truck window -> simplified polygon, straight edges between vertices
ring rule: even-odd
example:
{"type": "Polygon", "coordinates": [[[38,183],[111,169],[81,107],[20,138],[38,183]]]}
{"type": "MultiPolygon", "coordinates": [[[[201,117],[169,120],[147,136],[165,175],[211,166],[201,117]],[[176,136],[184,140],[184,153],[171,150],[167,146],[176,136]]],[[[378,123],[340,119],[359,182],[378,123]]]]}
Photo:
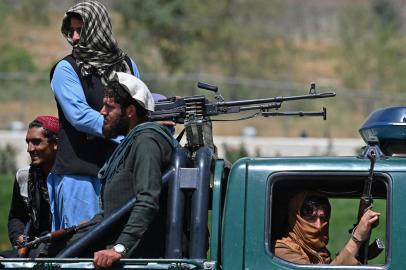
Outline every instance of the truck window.
{"type": "MultiPolygon", "coordinates": [[[[296,173],[279,173],[270,177],[268,184],[269,201],[268,205],[267,238],[270,256],[281,263],[312,264],[306,261],[320,262],[325,263],[335,259],[337,254],[344,248],[351,236],[350,231],[356,223],[360,198],[363,191],[365,174],[344,174],[340,173],[304,174],[296,173]],[[292,227],[292,214],[289,218],[289,202],[295,199],[296,195],[308,191],[328,200],[331,208],[328,223],[328,243],[325,249],[320,247],[320,252],[328,250],[331,255],[321,254],[322,260],[316,254],[314,259],[310,253],[315,250],[308,250],[309,246],[300,241],[303,237],[302,230],[308,230],[306,223],[300,223],[300,233],[296,233],[297,225],[294,231],[292,227]],[[285,258],[279,258],[275,254],[279,254],[285,258]],[[292,250],[296,251],[291,254],[292,250]]],[[[387,228],[387,206],[389,178],[383,174],[375,177],[372,188],[373,206],[372,210],[381,214],[379,218],[379,225],[372,230],[369,243],[373,243],[379,237],[378,244],[383,244],[387,247],[387,237],[388,233],[387,228]]],[[[382,265],[387,262],[388,250],[383,250],[380,254],[368,260],[368,265],[382,265]]],[[[320,224],[326,216],[322,210],[313,215],[320,224]]],[[[353,265],[347,259],[341,260],[344,254],[335,260],[344,265],[353,265]]],[[[314,244],[324,246],[324,241],[314,244]]],[[[370,256],[378,249],[369,252],[370,256]]],[[[320,230],[326,230],[320,225],[320,230]]],[[[296,220],[294,224],[299,224],[296,220]]]]}

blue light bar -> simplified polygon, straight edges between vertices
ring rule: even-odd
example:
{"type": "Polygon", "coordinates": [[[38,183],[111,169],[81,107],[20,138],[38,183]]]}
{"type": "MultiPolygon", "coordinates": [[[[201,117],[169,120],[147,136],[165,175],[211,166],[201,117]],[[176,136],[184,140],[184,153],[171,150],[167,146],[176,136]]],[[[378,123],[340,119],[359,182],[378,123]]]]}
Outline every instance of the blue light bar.
{"type": "Polygon", "coordinates": [[[402,154],[406,153],[406,107],[386,107],[375,111],[370,114],[359,130],[360,135],[367,144],[368,142],[368,138],[375,135],[378,139],[382,150],[387,154],[402,154]]]}

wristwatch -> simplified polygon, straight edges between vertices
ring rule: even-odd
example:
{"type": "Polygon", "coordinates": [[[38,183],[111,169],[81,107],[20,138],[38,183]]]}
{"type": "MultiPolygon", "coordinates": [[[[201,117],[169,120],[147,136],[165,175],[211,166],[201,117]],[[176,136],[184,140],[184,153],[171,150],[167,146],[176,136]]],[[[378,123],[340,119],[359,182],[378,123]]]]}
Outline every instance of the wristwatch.
{"type": "Polygon", "coordinates": [[[113,250],[118,253],[122,256],[126,256],[125,255],[127,251],[126,247],[122,244],[117,244],[113,246],[113,250]]]}

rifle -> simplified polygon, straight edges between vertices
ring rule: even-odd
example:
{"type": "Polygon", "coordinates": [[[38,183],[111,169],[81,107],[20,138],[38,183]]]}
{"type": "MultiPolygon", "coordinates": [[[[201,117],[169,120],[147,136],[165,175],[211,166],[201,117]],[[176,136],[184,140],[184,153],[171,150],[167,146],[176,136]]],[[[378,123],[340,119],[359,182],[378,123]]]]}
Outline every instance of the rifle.
{"type": "MultiPolygon", "coordinates": [[[[372,136],[368,140],[368,145],[364,151],[360,156],[367,157],[370,161],[370,167],[368,176],[365,180],[362,195],[360,199],[358,213],[357,218],[357,222],[352,229],[349,230],[352,232],[358,224],[365,212],[369,209],[373,207],[372,187],[374,175],[374,168],[377,158],[385,158],[382,152],[379,147],[377,138],[372,136]]],[[[370,246],[369,243],[371,232],[371,230],[367,237],[364,241],[360,246],[359,252],[357,258],[362,264],[367,264],[369,259],[370,260],[377,256],[384,250],[385,246],[382,240],[378,237],[370,246]]],[[[379,223],[374,223],[371,229],[376,227],[379,223]]]]}
{"type": "Polygon", "coordinates": [[[82,229],[95,224],[95,222],[87,222],[81,224],[62,229],[56,231],[50,232],[42,236],[38,237],[31,241],[22,244],[18,246],[18,250],[22,249],[26,249],[27,251],[32,247],[40,243],[43,243],[52,242],[72,234],[82,229]]]}
{"type": "Polygon", "coordinates": [[[172,121],[180,124],[184,124],[187,138],[187,145],[185,146],[189,153],[193,153],[202,146],[207,145],[214,149],[211,126],[211,121],[234,121],[250,119],[259,115],[264,117],[275,116],[322,116],[325,121],[326,117],[326,108],[319,112],[276,112],[270,110],[275,110],[280,109],[283,102],[288,101],[310,99],[330,98],[335,96],[335,92],[316,93],[315,87],[315,83],[311,84],[309,94],[296,96],[284,96],[268,98],[230,101],[225,101],[219,92],[218,87],[204,83],[198,82],[197,87],[214,92],[216,101],[209,101],[204,95],[178,98],[174,97],[162,101],[158,101],[155,105],[155,111],[149,114],[150,121],[172,121]],[[250,116],[236,119],[210,119],[210,117],[224,114],[239,113],[245,111],[258,111],[250,116]]]}

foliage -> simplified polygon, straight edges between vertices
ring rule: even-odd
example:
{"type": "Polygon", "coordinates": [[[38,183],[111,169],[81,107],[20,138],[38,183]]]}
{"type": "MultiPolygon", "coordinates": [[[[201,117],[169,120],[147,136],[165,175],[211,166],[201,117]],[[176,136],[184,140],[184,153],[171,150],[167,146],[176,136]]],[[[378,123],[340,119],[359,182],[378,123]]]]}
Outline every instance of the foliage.
{"type": "Polygon", "coordinates": [[[8,237],[7,226],[8,218],[7,220],[11,199],[12,195],[13,183],[13,178],[11,174],[6,175],[0,175],[0,187],[1,185],[0,194],[0,250],[6,250],[10,248],[10,243],[8,237]]]}
{"type": "Polygon", "coordinates": [[[4,38],[4,36],[8,36],[10,34],[10,30],[7,26],[7,20],[10,16],[13,13],[9,11],[11,11],[15,8],[12,7],[14,6],[12,2],[10,1],[0,1],[0,33],[4,38]]]}
{"type": "MultiPolygon", "coordinates": [[[[124,17],[126,35],[131,34],[138,54],[138,60],[146,70],[161,69],[171,74],[178,73],[196,73],[209,72],[232,76],[263,77],[273,77],[279,74],[288,73],[290,60],[289,45],[285,38],[281,34],[271,30],[267,26],[271,17],[280,15],[283,5],[280,1],[274,1],[259,0],[254,2],[236,1],[217,1],[211,0],[202,2],[197,0],[184,1],[180,0],[168,0],[130,1],[115,2],[114,7],[124,17]]],[[[232,98],[236,97],[243,89],[235,89],[232,98]]]]}
{"type": "Polygon", "coordinates": [[[7,44],[0,45],[0,51],[3,51],[0,55],[0,71],[5,72],[31,72],[35,70],[35,66],[32,59],[31,55],[24,49],[14,45],[10,43],[5,43],[7,44]]]}
{"type": "Polygon", "coordinates": [[[239,146],[239,148],[237,149],[230,147],[226,144],[223,145],[223,146],[225,153],[225,159],[232,163],[233,163],[239,159],[239,158],[246,157],[249,155],[243,143],[242,142],[239,146]]]}
{"type": "Polygon", "coordinates": [[[7,17],[7,13],[9,12],[7,12],[8,8],[7,10],[7,5],[4,1],[0,1],[0,29],[3,28],[3,26],[2,28],[4,22],[7,17]]]}
{"type": "MultiPolygon", "coordinates": [[[[358,136],[355,129],[370,112],[379,107],[403,104],[406,99],[402,92],[406,84],[404,73],[406,69],[404,27],[406,20],[398,14],[402,9],[395,6],[396,0],[378,0],[354,2],[339,15],[341,24],[337,25],[337,13],[346,5],[339,1],[303,1],[259,0],[251,1],[229,0],[186,1],[174,0],[123,0],[119,1],[104,1],[112,16],[114,30],[119,32],[119,45],[137,62],[142,78],[152,90],[169,96],[199,94],[204,92],[195,88],[196,80],[202,80],[219,86],[225,99],[253,98],[306,93],[310,81],[315,81],[321,90],[334,90],[338,95],[333,101],[325,100],[305,103],[301,102],[284,104],[283,110],[315,110],[324,105],[328,110],[328,120],[322,123],[318,121],[305,129],[313,130],[311,136],[323,136],[327,127],[334,136],[358,136]]],[[[71,0],[63,3],[61,8],[56,7],[57,0],[10,1],[0,1],[0,34],[6,38],[0,41],[0,72],[16,72],[36,69],[33,63],[41,63],[37,69],[50,67],[62,52],[59,27],[62,14],[67,6],[77,1],[71,0]],[[42,18],[41,12],[47,13],[51,22],[49,26],[22,16],[42,18]],[[23,47],[32,54],[34,62],[28,53],[19,47],[23,47]],[[5,45],[6,41],[14,45],[5,45]]],[[[12,112],[4,106],[0,114],[4,128],[8,121],[17,119],[26,123],[34,114],[46,112],[55,113],[56,109],[53,103],[54,99],[49,87],[48,74],[45,70],[43,74],[30,74],[24,77],[19,74],[2,74],[0,97],[2,104],[12,107],[12,112]],[[34,104],[40,99],[44,106],[39,107],[34,104]]],[[[260,135],[283,136],[296,135],[303,128],[298,121],[285,118],[280,124],[274,119],[275,128],[260,135]]]]}
{"type": "Polygon", "coordinates": [[[11,145],[7,144],[4,148],[0,148],[0,174],[4,174],[13,173],[16,171],[16,151],[11,145]]]}
{"type": "Polygon", "coordinates": [[[137,43],[151,44],[155,44],[160,50],[161,55],[169,68],[173,68],[179,65],[182,60],[182,55],[180,52],[180,45],[188,40],[187,33],[184,29],[184,20],[187,6],[189,1],[176,0],[172,1],[158,0],[145,1],[139,0],[137,1],[121,1],[115,3],[116,9],[122,13],[126,27],[126,29],[131,28],[132,24],[136,23],[134,34],[134,38],[137,43]],[[171,39],[176,36],[176,40],[171,39]]]}
{"type": "MultiPolygon", "coordinates": [[[[370,4],[369,10],[361,7],[355,7],[352,5],[342,11],[339,22],[340,26],[339,38],[340,42],[339,55],[340,60],[337,70],[346,86],[352,88],[365,89],[367,96],[371,91],[392,92],[398,92],[403,90],[406,85],[406,79],[403,75],[406,65],[404,46],[399,36],[400,14],[395,8],[392,1],[376,0],[370,4]]],[[[365,105],[365,110],[370,111],[375,107],[372,101],[368,100],[365,105]]]]}
{"type": "Polygon", "coordinates": [[[23,18],[25,22],[30,23],[45,25],[49,24],[49,12],[48,8],[49,0],[22,0],[17,8],[17,15],[22,18],[23,18]]]}

